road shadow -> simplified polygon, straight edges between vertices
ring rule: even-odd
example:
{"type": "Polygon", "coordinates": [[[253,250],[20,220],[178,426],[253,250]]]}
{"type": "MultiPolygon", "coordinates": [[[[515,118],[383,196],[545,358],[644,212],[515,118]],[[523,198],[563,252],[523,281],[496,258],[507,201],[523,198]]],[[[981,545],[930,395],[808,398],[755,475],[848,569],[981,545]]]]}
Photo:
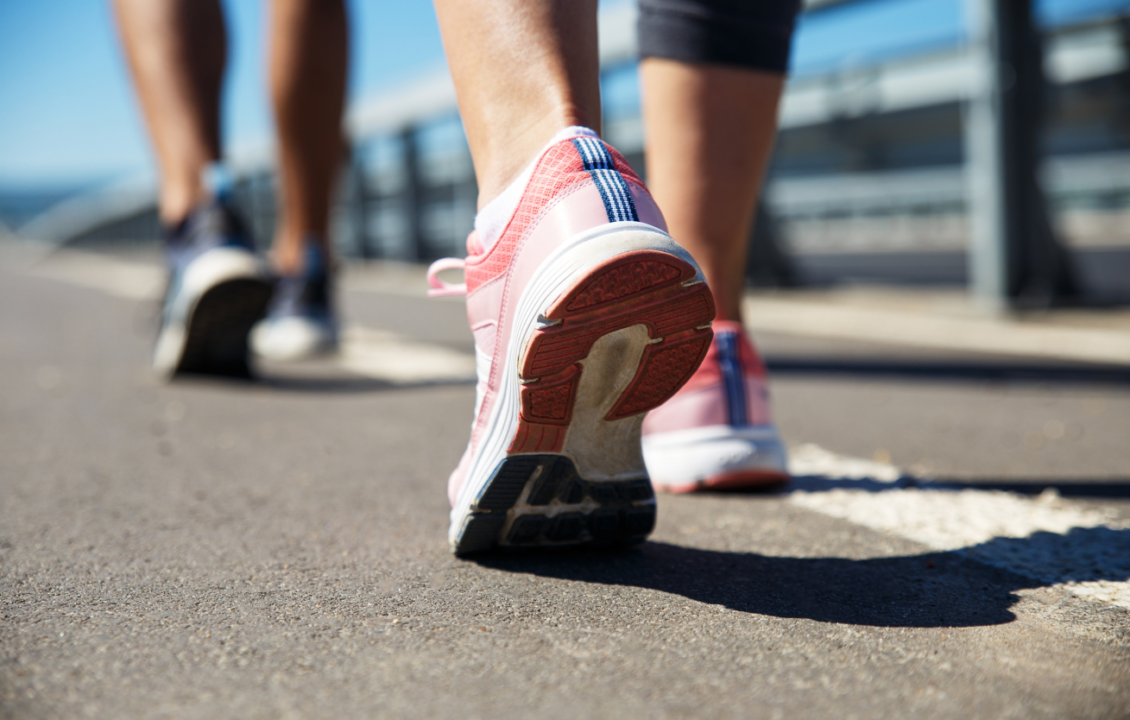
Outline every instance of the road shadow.
{"type": "Polygon", "coordinates": [[[963,381],[981,381],[1022,384],[1052,384],[1109,386],[1114,385],[1130,386],[1130,367],[1119,365],[1080,363],[1030,363],[995,361],[878,360],[854,357],[833,357],[823,358],[780,356],[768,356],[765,361],[769,372],[775,376],[877,378],[944,382],[963,381]]]}
{"type": "Polygon", "coordinates": [[[371,378],[361,377],[327,376],[323,377],[311,376],[272,376],[256,380],[259,386],[282,392],[298,393],[339,394],[405,391],[426,388],[473,386],[477,380],[470,378],[424,380],[408,382],[392,382],[371,378]]]}
{"type": "Polygon", "coordinates": [[[1001,491],[1032,497],[1051,491],[1065,498],[1088,499],[1130,499],[1130,479],[1121,478],[1101,479],[1054,479],[1003,481],[996,479],[955,479],[937,478],[925,479],[906,474],[893,481],[883,481],[868,477],[853,478],[817,475],[795,476],[788,484],[761,488],[745,488],[699,492],[705,494],[774,497],[800,492],[827,492],[835,490],[856,490],[874,493],[888,492],[912,488],[927,490],[959,492],[964,490],[1001,491]]]}
{"type": "Polygon", "coordinates": [[[1003,491],[1028,496],[1038,496],[1048,491],[1053,491],[1061,497],[1081,499],[1130,499],[1130,479],[1088,479],[1024,481],[1011,481],[968,479],[959,480],[937,479],[928,481],[911,480],[912,485],[927,489],[960,491],[969,489],[984,491],[1003,491]]]}
{"type": "MultiPolygon", "coordinates": [[[[1045,586],[1064,578],[1035,579],[987,564],[1002,558],[1025,558],[1037,565],[1041,557],[1069,557],[1092,554],[1096,545],[1114,555],[1125,549],[1130,558],[1130,530],[1076,528],[1066,535],[1039,532],[1028,538],[999,538],[959,551],[863,559],[832,557],[803,558],[710,550],[653,541],[624,551],[575,551],[555,553],[496,553],[473,558],[479,565],[496,570],[603,585],[634,587],[660,591],[744,613],[854,625],[888,627],[950,628],[999,625],[1013,620],[1017,590],[1045,586]]],[[[1081,568],[1075,580],[1130,580],[1130,568],[1105,568],[1081,568]]]]}

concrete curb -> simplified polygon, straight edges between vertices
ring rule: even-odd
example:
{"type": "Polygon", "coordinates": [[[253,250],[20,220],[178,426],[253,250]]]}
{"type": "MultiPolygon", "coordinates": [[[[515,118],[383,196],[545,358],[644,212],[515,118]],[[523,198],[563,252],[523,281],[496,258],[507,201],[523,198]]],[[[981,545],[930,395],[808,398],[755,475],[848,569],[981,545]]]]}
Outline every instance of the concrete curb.
{"type": "Polygon", "coordinates": [[[841,297],[831,296],[824,299],[799,297],[788,298],[748,296],[744,304],[747,325],[754,333],[758,331],[954,350],[1130,365],[1130,321],[1126,328],[1089,326],[1083,313],[1058,319],[1053,315],[1044,316],[1038,321],[970,314],[951,314],[914,306],[915,293],[907,292],[903,298],[894,295],[889,299],[890,309],[855,305],[841,297]]]}

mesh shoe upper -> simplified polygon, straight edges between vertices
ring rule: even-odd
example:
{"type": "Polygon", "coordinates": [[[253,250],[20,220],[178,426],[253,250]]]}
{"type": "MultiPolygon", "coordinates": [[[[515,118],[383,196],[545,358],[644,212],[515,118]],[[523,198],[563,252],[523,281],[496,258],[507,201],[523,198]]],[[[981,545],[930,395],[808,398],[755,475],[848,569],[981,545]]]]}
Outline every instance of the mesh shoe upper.
{"type": "Polygon", "coordinates": [[[165,248],[166,264],[169,270],[168,283],[165,294],[164,312],[166,321],[174,303],[180,294],[180,284],[189,265],[204,254],[217,248],[226,248],[254,253],[252,241],[243,220],[225,203],[215,198],[197,205],[181,223],[162,226],[162,234],[165,248]]]}

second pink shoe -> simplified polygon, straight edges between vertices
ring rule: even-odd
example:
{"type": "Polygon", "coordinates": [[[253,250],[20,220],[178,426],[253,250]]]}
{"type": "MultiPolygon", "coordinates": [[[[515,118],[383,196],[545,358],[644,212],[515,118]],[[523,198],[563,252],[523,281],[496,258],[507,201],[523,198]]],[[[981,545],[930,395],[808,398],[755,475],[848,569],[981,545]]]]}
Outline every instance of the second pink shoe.
{"type": "Polygon", "coordinates": [[[449,481],[451,511],[449,541],[454,553],[464,554],[500,546],[526,547],[640,542],[655,524],[655,502],[639,440],[644,414],[667,400],[691,377],[710,346],[714,305],[697,263],[665,231],[665,222],[648,192],[620,155],[594,136],[580,133],[549,146],[536,162],[516,211],[498,242],[485,250],[472,233],[466,261],[439,261],[428,274],[436,294],[465,291],[478,362],[478,385],[474,420],[467,449],[449,481]],[[446,286],[435,273],[460,264],[465,268],[466,288],[446,286]]]}
{"type": "Polygon", "coordinates": [[[669,492],[688,492],[698,490],[742,489],[772,486],[788,482],[787,454],[770,416],[767,374],[763,363],[741,325],[735,322],[715,321],[713,342],[705,359],[695,374],[674,397],[649,414],[643,425],[644,456],[653,483],[658,489],[669,492]]]}

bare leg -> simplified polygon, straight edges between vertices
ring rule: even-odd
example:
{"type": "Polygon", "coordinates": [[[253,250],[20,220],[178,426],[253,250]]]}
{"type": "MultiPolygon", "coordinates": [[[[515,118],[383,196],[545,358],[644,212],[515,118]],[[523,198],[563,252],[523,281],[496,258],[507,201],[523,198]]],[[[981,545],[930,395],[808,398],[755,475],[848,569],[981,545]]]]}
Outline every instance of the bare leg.
{"type": "Polygon", "coordinates": [[[222,12],[218,0],[114,0],[119,28],[147,125],[158,159],[161,176],[159,210],[162,221],[171,224],[181,221],[205,195],[200,171],[220,157],[219,105],[222,79],[226,56],[226,39],[222,12]]]}
{"type": "Polygon", "coordinates": [[[689,64],[651,57],[641,63],[649,188],[665,215],[672,236],[690,252],[702,268],[715,297],[718,319],[740,321],[748,236],[777,126],[777,107],[785,79],[779,74],[721,66],[689,64]]]}
{"type": "Polygon", "coordinates": [[[600,130],[599,64],[596,25],[597,0],[434,0],[478,179],[480,208],[501,192],[557,132],[573,124],[600,130]]]}
{"type": "Polygon", "coordinates": [[[280,166],[279,194],[280,220],[273,247],[273,260],[279,272],[292,273],[300,269],[303,261],[303,243],[308,236],[326,244],[330,204],[335,177],[342,161],[343,145],[341,126],[345,92],[348,36],[346,12],[342,0],[274,0],[271,16],[270,80],[278,135],[280,166]]]}

